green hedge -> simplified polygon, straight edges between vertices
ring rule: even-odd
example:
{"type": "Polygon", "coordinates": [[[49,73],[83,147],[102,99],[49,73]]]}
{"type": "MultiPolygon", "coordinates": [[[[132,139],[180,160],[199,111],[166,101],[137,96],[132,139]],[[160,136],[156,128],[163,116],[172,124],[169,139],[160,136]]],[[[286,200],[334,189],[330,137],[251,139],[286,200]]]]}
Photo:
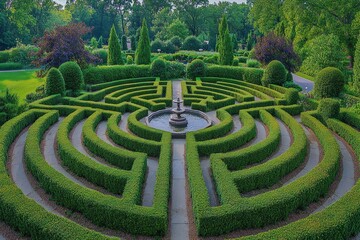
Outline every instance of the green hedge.
{"type": "MultiPolygon", "coordinates": [[[[92,114],[86,121],[83,127],[82,133],[84,145],[95,155],[101,157],[108,162],[122,169],[127,170],[131,170],[131,169],[136,158],[146,158],[146,154],[140,154],[125,150],[120,148],[114,147],[108,144],[98,137],[95,131],[100,121],[108,120],[109,121],[107,117],[102,113],[98,111],[92,114]]],[[[108,127],[108,133],[110,130],[108,127]]]]}
{"type": "MultiPolygon", "coordinates": [[[[241,198],[235,185],[224,163],[219,159],[212,159],[211,164],[216,185],[216,189],[222,205],[215,208],[209,208],[209,204],[206,202],[207,192],[201,189],[204,183],[201,177],[196,177],[197,173],[201,175],[201,169],[195,147],[187,156],[188,171],[190,182],[190,190],[192,195],[195,217],[198,233],[203,236],[219,235],[236,229],[253,228],[257,228],[280,221],[284,219],[298,208],[302,208],[326,194],[331,184],[334,180],[339,167],[340,153],[339,148],[331,132],[316,119],[308,115],[303,117],[303,121],[312,128],[315,133],[324,147],[324,157],[319,165],[318,165],[306,175],[284,186],[251,198],[241,198]]],[[[194,140],[189,138],[187,144],[191,148],[194,140]]]]}
{"type": "Polygon", "coordinates": [[[150,65],[127,65],[123,66],[107,66],[93,67],[86,69],[83,71],[85,83],[88,84],[96,84],[106,82],[110,82],[116,80],[132,78],[148,77],[151,76],[150,69],[150,65]]]}
{"type": "Polygon", "coordinates": [[[119,128],[119,123],[121,120],[121,114],[117,114],[110,117],[107,124],[109,137],[116,143],[130,150],[147,153],[151,156],[156,157],[160,156],[161,146],[161,142],[150,140],[144,139],[126,132],[119,128]]]}
{"type": "MultiPolygon", "coordinates": [[[[225,136],[221,138],[216,138],[204,141],[198,142],[198,150],[200,155],[209,155],[212,153],[227,152],[235,149],[243,145],[248,142],[256,136],[256,129],[255,122],[251,115],[244,111],[240,111],[239,115],[241,122],[241,129],[235,133],[225,136]]],[[[224,118],[229,119],[229,115],[224,118]]],[[[223,110],[219,110],[219,112],[221,111],[223,110]]],[[[230,117],[232,119],[231,114],[230,117]]],[[[223,120],[225,119],[220,119],[223,120]]]]}
{"type": "Polygon", "coordinates": [[[262,69],[246,68],[241,67],[225,66],[216,65],[212,65],[207,67],[205,76],[210,77],[216,77],[229,78],[241,80],[253,83],[258,84],[262,77],[264,72],[262,69]]]}
{"type": "Polygon", "coordinates": [[[60,158],[63,164],[69,169],[77,175],[84,178],[90,182],[102,187],[106,189],[111,192],[121,194],[125,187],[129,173],[120,169],[114,169],[102,164],[96,162],[80,152],[75,148],[69,138],[69,134],[72,129],[76,124],[87,116],[85,111],[81,109],[69,115],[60,125],[57,136],[57,141],[60,158]]]}
{"type": "MultiPolygon", "coordinates": [[[[275,109],[275,115],[285,123],[290,129],[293,140],[290,147],[283,153],[279,156],[254,167],[238,171],[232,173],[234,178],[235,183],[240,192],[246,192],[257,189],[268,188],[279,181],[287,174],[291,172],[301,165],[304,161],[307,153],[307,138],[303,129],[292,116],[288,114],[284,111],[279,109],[275,109]]],[[[256,159],[260,161],[265,160],[266,156],[269,152],[271,153],[276,145],[269,141],[269,145],[256,144],[262,146],[259,150],[258,154],[249,155],[245,155],[243,159],[256,159]]],[[[277,143],[277,139],[273,141],[277,143]]]]}
{"type": "MultiPolygon", "coordinates": [[[[281,238],[292,239],[347,239],[357,234],[360,230],[360,225],[358,220],[360,216],[360,206],[357,201],[360,197],[360,185],[359,180],[352,189],[337,201],[325,209],[310,216],[276,229],[255,235],[241,238],[242,239],[254,240],[259,239],[277,239],[281,238]]],[[[327,123],[330,129],[334,130],[350,144],[358,158],[360,157],[360,139],[358,131],[339,121],[334,119],[329,119],[327,123]]],[[[332,146],[328,144],[329,146],[324,149],[328,150],[332,146]]]]}
{"type": "Polygon", "coordinates": [[[240,149],[226,154],[221,154],[213,156],[215,158],[221,158],[226,165],[228,169],[232,171],[239,170],[250,164],[253,164],[261,161],[270,156],[278,147],[280,142],[281,136],[280,128],[278,123],[272,115],[264,110],[260,110],[259,115],[262,121],[269,130],[269,132],[266,138],[258,143],[245,148],[240,149]]]}
{"type": "Polygon", "coordinates": [[[23,65],[20,63],[16,63],[8,62],[6,63],[0,63],[0,71],[13,70],[19,70],[23,68],[23,65]]]}
{"type": "MultiPolygon", "coordinates": [[[[0,158],[3,165],[1,165],[2,172],[0,175],[0,216],[1,220],[24,235],[35,239],[117,239],[111,238],[87,229],[63,217],[50,213],[32,200],[25,196],[16,186],[5,172],[5,164],[8,158],[7,154],[11,145],[17,136],[24,128],[32,123],[39,117],[43,115],[48,119],[48,124],[57,120],[58,116],[57,112],[49,112],[37,110],[31,110],[9,121],[2,126],[0,134],[0,158]]],[[[46,128],[45,124],[42,128],[46,128]]]]}

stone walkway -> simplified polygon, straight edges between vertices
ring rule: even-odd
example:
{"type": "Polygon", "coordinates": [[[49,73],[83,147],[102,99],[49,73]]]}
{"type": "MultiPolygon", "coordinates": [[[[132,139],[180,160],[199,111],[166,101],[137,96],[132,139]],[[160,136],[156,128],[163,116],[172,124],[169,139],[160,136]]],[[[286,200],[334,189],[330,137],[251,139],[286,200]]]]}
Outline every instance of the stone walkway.
{"type": "Polygon", "coordinates": [[[293,73],[292,74],[294,83],[295,83],[304,89],[302,90],[307,92],[311,91],[314,87],[314,82],[299,76],[293,73]]]}

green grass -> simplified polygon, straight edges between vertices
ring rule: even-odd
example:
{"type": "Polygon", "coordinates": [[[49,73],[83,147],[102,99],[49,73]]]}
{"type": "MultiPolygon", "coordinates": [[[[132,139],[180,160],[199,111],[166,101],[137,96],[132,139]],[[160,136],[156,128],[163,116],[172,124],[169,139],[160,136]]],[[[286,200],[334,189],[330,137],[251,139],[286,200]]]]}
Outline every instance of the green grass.
{"type": "Polygon", "coordinates": [[[36,90],[36,88],[44,83],[44,79],[37,78],[35,72],[37,70],[24,70],[26,71],[10,72],[0,72],[0,95],[3,95],[8,88],[11,93],[17,94],[21,103],[25,103],[25,101],[26,95],[36,90]]]}
{"type": "Polygon", "coordinates": [[[314,82],[315,81],[315,77],[310,76],[305,74],[301,72],[296,72],[295,74],[301,77],[314,82]]]}

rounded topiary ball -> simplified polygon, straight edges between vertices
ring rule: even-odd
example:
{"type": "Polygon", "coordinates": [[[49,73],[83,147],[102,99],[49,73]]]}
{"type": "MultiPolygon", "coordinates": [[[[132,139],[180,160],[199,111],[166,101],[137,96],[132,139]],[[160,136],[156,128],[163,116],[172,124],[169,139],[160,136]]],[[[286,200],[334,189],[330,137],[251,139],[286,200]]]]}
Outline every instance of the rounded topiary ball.
{"type": "Polygon", "coordinates": [[[338,69],[333,67],[327,67],[320,71],[317,75],[315,83],[314,90],[315,97],[320,98],[325,98],[338,97],[344,86],[344,76],[342,72],[338,69]]]}
{"type": "Polygon", "coordinates": [[[206,70],[206,65],[203,60],[197,59],[195,60],[194,60],[190,63],[187,66],[187,71],[186,69],[187,74],[187,78],[195,80],[196,77],[201,77],[205,76],[206,70]]]}
{"type": "Polygon", "coordinates": [[[166,64],[164,60],[159,58],[155,60],[154,60],[151,65],[151,75],[154,77],[161,77],[159,78],[164,79],[166,76],[166,64]]]}
{"type": "Polygon", "coordinates": [[[51,68],[49,71],[46,79],[45,90],[46,95],[51,96],[49,95],[58,94],[64,95],[65,89],[65,84],[64,79],[61,73],[58,69],[54,68],[51,68]]]}
{"type": "Polygon", "coordinates": [[[264,74],[263,81],[264,85],[273,84],[279,85],[283,85],[285,83],[287,76],[287,72],[284,66],[281,62],[277,60],[274,60],[270,62],[267,67],[264,74]]]}
{"type": "Polygon", "coordinates": [[[320,115],[325,119],[338,117],[340,110],[340,104],[337,100],[329,98],[325,98],[320,101],[319,105],[317,110],[320,115]]]}
{"type": "Polygon", "coordinates": [[[84,85],[84,81],[83,74],[80,67],[77,63],[73,61],[63,63],[59,68],[59,72],[60,71],[64,79],[65,83],[65,89],[74,91],[78,91],[81,90],[82,86],[84,85]]]}

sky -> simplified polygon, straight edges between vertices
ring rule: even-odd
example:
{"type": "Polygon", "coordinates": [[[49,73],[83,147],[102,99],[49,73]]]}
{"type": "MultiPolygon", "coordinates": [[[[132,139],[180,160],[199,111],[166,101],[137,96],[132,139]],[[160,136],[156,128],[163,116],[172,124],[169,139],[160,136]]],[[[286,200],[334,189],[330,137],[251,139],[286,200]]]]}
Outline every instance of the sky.
{"type": "MultiPolygon", "coordinates": [[[[233,2],[242,3],[246,3],[246,0],[221,0],[224,1],[233,2]]],[[[66,2],[66,0],[56,0],[54,1],[64,5],[66,2]]],[[[219,0],[209,0],[210,3],[219,2],[219,0]]]]}

